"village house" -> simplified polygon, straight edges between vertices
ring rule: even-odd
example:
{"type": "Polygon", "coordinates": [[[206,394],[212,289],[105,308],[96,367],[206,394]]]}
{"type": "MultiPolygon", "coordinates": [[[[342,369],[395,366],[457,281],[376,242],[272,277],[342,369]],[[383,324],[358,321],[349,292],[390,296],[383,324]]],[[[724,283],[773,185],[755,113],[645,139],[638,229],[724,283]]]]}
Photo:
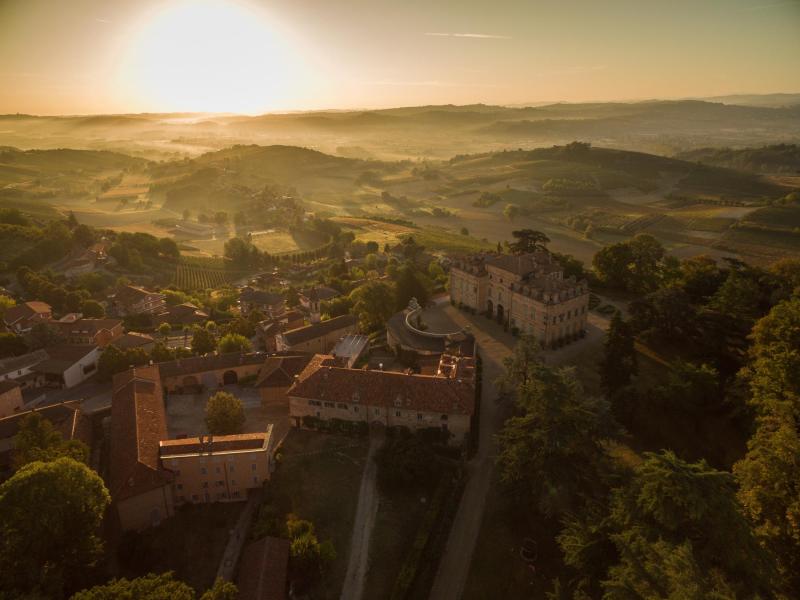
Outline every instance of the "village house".
{"type": "Polygon", "coordinates": [[[296,376],[302,372],[311,360],[311,355],[297,355],[293,356],[271,356],[266,359],[262,367],[256,386],[259,390],[262,406],[288,406],[288,390],[294,382],[296,376]]]}
{"type": "Polygon", "coordinates": [[[22,389],[38,387],[43,384],[44,376],[35,371],[35,367],[49,357],[45,351],[41,349],[30,353],[15,357],[11,357],[0,360],[0,381],[13,381],[19,384],[22,389]]]}
{"type": "Polygon", "coordinates": [[[116,347],[121,350],[126,350],[138,348],[143,350],[149,352],[155,347],[155,340],[152,335],[138,332],[128,332],[114,339],[113,344],[116,347]]]}
{"type": "Polygon", "coordinates": [[[344,366],[351,369],[357,361],[369,350],[369,340],[368,336],[360,334],[347,334],[338,341],[334,347],[331,353],[335,358],[339,366],[344,366]]]}
{"type": "Polygon", "coordinates": [[[160,293],[147,290],[141,287],[130,285],[125,285],[120,288],[115,295],[109,299],[112,306],[117,315],[122,316],[146,314],[155,315],[163,313],[166,306],[165,295],[160,293]]]}
{"type": "Polygon", "coordinates": [[[35,412],[51,423],[56,431],[60,432],[64,440],[79,440],[91,448],[92,440],[92,429],[90,419],[81,409],[80,402],[74,401],[68,401],[30,410],[19,411],[12,415],[0,419],[0,479],[4,479],[11,474],[13,461],[13,451],[15,447],[15,439],[25,418],[32,413],[35,412]]]}
{"type": "Polygon", "coordinates": [[[32,371],[43,376],[43,385],[48,387],[63,388],[71,388],[92,376],[96,371],[100,353],[98,347],[94,345],[58,345],[44,348],[47,358],[34,366],[32,371]]]}
{"type": "Polygon", "coordinates": [[[209,315],[198,307],[190,303],[183,303],[178,305],[166,306],[166,310],[156,316],[155,321],[159,323],[167,323],[173,326],[190,325],[203,323],[209,319],[209,315]]]}
{"type": "Polygon", "coordinates": [[[540,251],[523,255],[481,254],[453,260],[450,272],[450,296],[453,303],[487,314],[501,323],[524,334],[531,335],[544,346],[572,341],[584,335],[588,316],[589,289],[586,280],[579,281],[573,277],[564,278],[562,267],[549,252],[540,251]]]}
{"type": "Polygon", "coordinates": [[[307,290],[302,291],[298,296],[301,306],[309,311],[319,311],[319,303],[331,300],[341,295],[338,291],[333,288],[326,286],[315,286],[307,290]]]}
{"type": "Polygon", "coordinates": [[[272,317],[285,312],[285,302],[283,296],[277,293],[260,290],[248,286],[241,289],[239,300],[239,304],[242,316],[247,316],[251,313],[257,311],[268,317],[272,317]]]}
{"type": "Polygon", "coordinates": [[[103,349],[124,334],[123,321],[118,319],[89,318],[63,319],[52,323],[65,337],[65,341],[70,344],[96,345],[103,349]]]}
{"type": "Polygon", "coordinates": [[[306,416],[325,420],[336,419],[361,422],[388,427],[402,426],[412,430],[438,428],[449,433],[451,443],[461,443],[470,431],[472,418],[475,408],[475,383],[474,362],[472,358],[443,356],[439,371],[435,376],[361,369],[351,369],[335,366],[335,359],[329,355],[316,355],[299,375],[288,392],[290,417],[296,426],[301,426],[306,416]]]}
{"type": "Polygon", "coordinates": [[[8,330],[18,334],[27,333],[38,323],[47,322],[52,321],[52,308],[47,303],[39,301],[31,301],[11,307],[7,309],[3,317],[3,322],[8,330]]]}
{"type": "Polygon", "coordinates": [[[261,339],[265,349],[268,352],[277,352],[276,336],[284,331],[298,328],[304,326],[305,322],[305,318],[302,312],[295,310],[289,310],[279,315],[260,321],[257,328],[257,334],[261,339]]]}
{"type": "Polygon", "coordinates": [[[175,504],[237,501],[246,499],[248,489],[260,487],[270,478],[272,449],[271,424],[266,432],[219,436],[203,435],[195,438],[160,440],[160,455],[162,466],[172,473],[175,504]]]}
{"type": "Polygon", "coordinates": [[[282,332],[276,336],[276,347],[278,352],[300,352],[312,354],[327,353],[331,351],[339,340],[347,334],[356,333],[357,329],[357,318],[353,315],[348,314],[295,329],[282,332]]]}
{"type": "Polygon", "coordinates": [[[22,409],[23,405],[23,399],[20,385],[13,380],[0,381],[0,419],[14,414],[22,409]]]}

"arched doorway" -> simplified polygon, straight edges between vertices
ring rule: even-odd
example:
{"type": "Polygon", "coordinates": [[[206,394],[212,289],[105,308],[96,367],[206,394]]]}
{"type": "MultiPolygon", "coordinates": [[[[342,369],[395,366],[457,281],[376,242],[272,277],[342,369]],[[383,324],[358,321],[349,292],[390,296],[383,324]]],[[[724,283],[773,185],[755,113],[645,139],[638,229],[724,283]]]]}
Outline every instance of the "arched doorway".
{"type": "Polygon", "coordinates": [[[229,385],[238,383],[238,374],[232,370],[228,370],[223,375],[223,385],[229,385]]]}
{"type": "Polygon", "coordinates": [[[504,309],[503,305],[499,304],[497,306],[497,320],[500,324],[504,322],[504,309]]]}
{"type": "Polygon", "coordinates": [[[492,300],[488,300],[487,303],[487,312],[488,316],[492,317],[494,313],[493,308],[493,304],[492,300]]]}

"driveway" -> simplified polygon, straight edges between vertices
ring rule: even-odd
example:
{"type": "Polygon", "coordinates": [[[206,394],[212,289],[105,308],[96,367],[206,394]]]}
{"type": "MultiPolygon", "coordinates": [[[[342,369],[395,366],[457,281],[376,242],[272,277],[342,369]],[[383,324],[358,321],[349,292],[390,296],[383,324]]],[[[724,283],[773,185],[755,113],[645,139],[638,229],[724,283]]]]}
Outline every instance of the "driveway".
{"type": "MultiPolygon", "coordinates": [[[[448,305],[442,309],[449,318],[462,327],[469,325],[478,345],[478,350],[483,362],[483,372],[479,450],[467,466],[468,478],[430,594],[431,600],[459,600],[463,595],[468,573],[481,525],[487,496],[490,488],[497,451],[495,435],[503,425],[505,407],[499,406],[497,388],[494,383],[503,372],[503,359],[512,353],[516,340],[499,325],[481,316],[468,315],[448,305]]],[[[601,351],[604,333],[608,326],[608,319],[596,313],[590,313],[587,326],[587,336],[583,339],[558,350],[545,352],[544,359],[547,364],[554,365],[570,364],[580,355],[601,351]]]]}
{"type": "Polygon", "coordinates": [[[375,460],[375,453],[383,442],[383,435],[372,433],[368,452],[360,486],[358,502],[354,522],[347,569],[341,595],[341,600],[361,600],[368,566],[369,552],[369,544],[376,518],[378,506],[378,496],[376,479],[377,467],[375,460]]]}

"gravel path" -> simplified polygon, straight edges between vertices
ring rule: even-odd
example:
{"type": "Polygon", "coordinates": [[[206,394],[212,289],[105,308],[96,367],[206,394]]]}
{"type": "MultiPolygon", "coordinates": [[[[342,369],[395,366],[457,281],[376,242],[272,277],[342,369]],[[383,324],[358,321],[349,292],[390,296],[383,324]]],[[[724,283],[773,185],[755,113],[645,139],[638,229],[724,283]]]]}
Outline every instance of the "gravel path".
{"type": "Polygon", "coordinates": [[[383,441],[383,436],[371,433],[369,449],[361,481],[358,501],[350,546],[349,561],[341,595],[341,600],[361,600],[363,594],[369,558],[369,544],[376,518],[378,506],[378,496],[376,482],[377,466],[374,459],[375,453],[383,441]]]}

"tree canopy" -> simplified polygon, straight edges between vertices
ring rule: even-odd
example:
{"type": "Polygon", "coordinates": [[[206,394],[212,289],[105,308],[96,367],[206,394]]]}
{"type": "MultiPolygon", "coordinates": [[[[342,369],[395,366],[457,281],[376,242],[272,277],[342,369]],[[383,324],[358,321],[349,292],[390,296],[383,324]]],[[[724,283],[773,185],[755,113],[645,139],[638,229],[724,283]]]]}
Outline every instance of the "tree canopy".
{"type": "Polygon", "coordinates": [[[206,424],[210,433],[214,435],[228,435],[241,433],[245,420],[244,408],[241,400],[237,398],[228,392],[220,391],[211,396],[208,401],[206,407],[206,424]]]}
{"type": "Polygon", "coordinates": [[[97,533],[110,497],[101,478],[84,464],[65,456],[48,462],[33,462],[24,466],[0,486],[0,560],[2,564],[0,579],[3,589],[20,593],[39,593],[47,597],[59,597],[65,586],[85,569],[94,564],[101,550],[101,542],[97,533]]]}

